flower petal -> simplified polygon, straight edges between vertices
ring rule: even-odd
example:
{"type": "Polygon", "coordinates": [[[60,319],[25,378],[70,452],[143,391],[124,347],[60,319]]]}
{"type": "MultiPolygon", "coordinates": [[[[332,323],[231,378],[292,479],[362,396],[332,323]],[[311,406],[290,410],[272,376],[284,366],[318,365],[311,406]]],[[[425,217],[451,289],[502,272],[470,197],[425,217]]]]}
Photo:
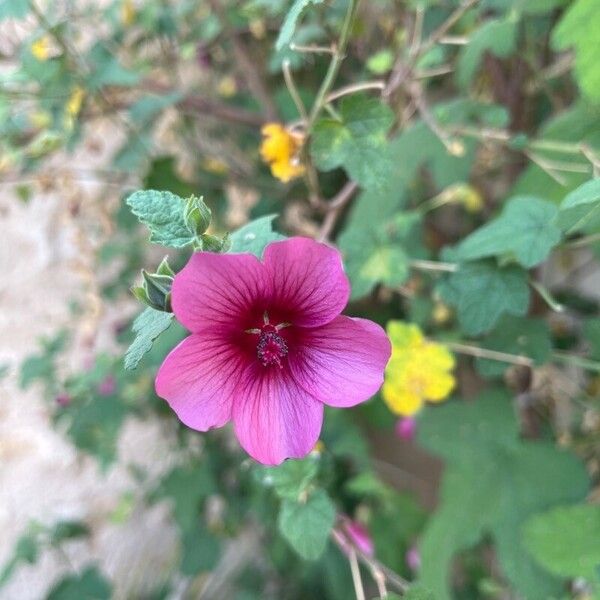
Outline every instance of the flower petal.
{"type": "Polygon", "coordinates": [[[275,367],[266,368],[258,364],[254,369],[247,369],[245,377],[236,393],[236,399],[233,410],[234,429],[241,446],[258,462],[269,465],[276,465],[288,458],[301,458],[308,454],[316,444],[321,429],[323,416],[323,405],[296,385],[288,373],[275,367]]]}
{"type": "Polygon", "coordinates": [[[328,246],[307,238],[295,237],[284,241],[271,243],[266,249],[264,255],[264,263],[271,276],[271,300],[273,305],[288,313],[294,325],[305,327],[315,327],[329,322],[339,315],[347,303],[350,291],[350,285],[344,272],[340,255],[338,251],[328,246]]]}
{"type": "Polygon", "coordinates": [[[191,331],[195,333],[217,325],[243,330],[247,318],[247,314],[269,293],[267,274],[263,266],[255,256],[248,254],[220,254],[205,252],[199,252],[192,255],[186,266],[175,276],[172,288],[172,307],[178,321],[191,331]]]}
{"type": "Polygon", "coordinates": [[[190,335],[171,351],[163,362],[156,376],[155,385],[157,395],[167,400],[181,421],[189,427],[201,431],[222,426],[230,420],[235,386],[245,366],[244,356],[219,332],[208,332],[201,335],[190,335]]]}
{"type": "Polygon", "coordinates": [[[300,330],[299,339],[295,344],[297,351],[290,350],[289,367],[295,379],[302,388],[325,404],[336,407],[350,407],[367,400],[374,395],[383,383],[383,374],[391,352],[391,346],[384,330],[378,325],[368,320],[339,316],[331,322],[321,327],[300,330]]]}

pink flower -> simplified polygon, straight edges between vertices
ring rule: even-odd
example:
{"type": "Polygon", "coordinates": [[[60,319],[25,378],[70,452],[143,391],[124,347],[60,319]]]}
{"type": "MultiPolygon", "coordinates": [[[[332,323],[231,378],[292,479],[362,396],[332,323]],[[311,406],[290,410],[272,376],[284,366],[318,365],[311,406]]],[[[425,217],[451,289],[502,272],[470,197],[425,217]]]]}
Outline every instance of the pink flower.
{"type": "Polygon", "coordinates": [[[116,381],[113,375],[108,375],[98,386],[97,391],[99,395],[104,396],[109,396],[115,393],[116,389],[116,381]]]}
{"type": "Polygon", "coordinates": [[[239,443],[254,459],[265,464],[278,464],[287,458],[302,458],[314,447],[321,430],[324,406],[351,407],[370,398],[383,383],[383,371],[391,353],[390,344],[383,329],[371,321],[340,316],[349,296],[349,282],[343,271],[340,254],[330,247],[305,238],[291,238],[267,246],[262,262],[251,254],[196,253],[174,280],[172,288],[172,306],[177,320],[192,332],[166,357],[156,377],[156,393],[168,401],[183,423],[199,432],[222,426],[232,419],[239,443]]]}
{"type": "Polygon", "coordinates": [[[416,431],[416,419],[412,417],[405,417],[400,419],[396,422],[395,429],[396,435],[400,438],[404,440],[409,441],[413,439],[416,431]]]}
{"type": "MultiPolygon", "coordinates": [[[[354,546],[363,553],[368,556],[373,556],[375,551],[373,541],[367,528],[359,522],[348,519],[348,520],[344,522],[343,528],[347,537],[354,546]]],[[[344,550],[349,553],[351,546],[344,540],[348,547],[344,550]]]]}

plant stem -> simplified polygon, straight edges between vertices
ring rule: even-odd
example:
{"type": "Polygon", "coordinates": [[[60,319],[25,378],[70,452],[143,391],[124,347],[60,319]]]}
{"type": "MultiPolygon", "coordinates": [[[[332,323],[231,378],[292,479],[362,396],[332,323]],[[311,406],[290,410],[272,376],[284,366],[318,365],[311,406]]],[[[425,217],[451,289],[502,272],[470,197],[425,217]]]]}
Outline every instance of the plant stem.
{"type": "Polygon", "coordinates": [[[290,67],[290,61],[286,59],[283,63],[282,68],[285,82],[289,92],[302,120],[306,122],[308,118],[307,111],[296,87],[290,67]]]}
{"type": "Polygon", "coordinates": [[[356,553],[354,549],[350,549],[349,554],[349,560],[352,576],[354,586],[356,595],[356,600],[365,600],[365,594],[360,573],[360,568],[357,559],[356,553]]]}
{"type": "Polygon", "coordinates": [[[551,293],[544,285],[537,281],[530,279],[530,284],[537,292],[540,296],[553,311],[560,313],[564,312],[565,307],[554,299],[551,293]]]}
{"type": "Polygon", "coordinates": [[[325,103],[327,97],[334,83],[345,55],[346,49],[359,0],[350,0],[350,2],[342,28],[339,40],[333,55],[324,79],[319,89],[308,120],[307,127],[307,131],[310,132],[325,103]]]}
{"type": "Polygon", "coordinates": [[[478,346],[451,342],[440,342],[455,352],[472,356],[479,358],[483,358],[513,364],[530,367],[532,367],[534,363],[533,359],[525,356],[521,356],[482,348],[478,346]]]}

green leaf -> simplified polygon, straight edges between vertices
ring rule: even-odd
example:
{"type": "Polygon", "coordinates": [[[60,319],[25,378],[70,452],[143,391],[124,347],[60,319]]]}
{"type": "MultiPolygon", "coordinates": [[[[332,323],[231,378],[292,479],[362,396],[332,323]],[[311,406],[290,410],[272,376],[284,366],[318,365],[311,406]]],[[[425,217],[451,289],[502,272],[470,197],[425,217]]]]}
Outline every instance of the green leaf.
{"type": "Polygon", "coordinates": [[[391,287],[398,286],[404,283],[408,277],[409,273],[409,258],[401,247],[397,246],[387,245],[377,247],[364,263],[360,269],[359,276],[362,280],[366,281],[371,288],[378,283],[383,283],[391,287]]]}
{"type": "Polygon", "coordinates": [[[516,267],[500,268],[489,262],[475,262],[461,265],[457,271],[451,274],[437,286],[443,300],[456,308],[459,321],[464,332],[469,335],[476,335],[491,330],[504,313],[522,317],[528,309],[530,295],[526,272],[516,267]]]}
{"type": "Polygon", "coordinates": [[[342,98],[338,109],[342,121],[331,118],[322,118],[315,125],[311,139],[311,152],[317,167],[322,170],[328,171],[338,167],[343,167],[351,178],[365,188],[381,188],[387,184],[390,174],[394,167],[387,149],[386,134],[393,121],[393,111],[379,100],[359,94],[342,98]]]}
{"type": "Polygon", "coordinates": [[[125,369],[131,370],[136,368],[144,355],[151,349],[155,339],[169,327],[173,318],[173,314],[168,312],[158,311],[148,307],[141,314],[136,317],[132,327],[135,336],[134,340],[126,352],[124,360],[125,365],[125,369]]]}
{"type": "Polygon", "coordinates": [[[96,567],[89,567],[80,575],[68,575],[58,582],[50,591],[46,599],[47,600],[110,600],[112,593],[112,589],[109,581],[98,571],[96,567]]]}
{"type": "Polygon", "coordinates": [[[587,182],[568,194],[560,204],[558,218],[558,223],[562,230],[569,234],[577,232],[587,227],[592,227],[600,225],[600,177],[587,182]]]}
{"type": "Polygon", "coordinates": [[[250,253],[261,258],[265,248],[269,243],[284,240],[285,236],[273,231],[273,222],[277,215],[269,215],[254,220],[250,222],[231,234],[230,239],[231,243],[231,247],[230,251],[234,253],[250,253]]]}
{"type": "Polygon", "coordinates": [[[318,489],[311,494],[305,503],[298,502],[287,499],[283,500],[278,522],[280,531],[285,538],[300,556],[308,560],[315,560],[322,554],[326,546],[335,518],[335,507],[324,490],[318,489]]]}
{"type": "Polygon", "coordinates": [[[80,521],[71,520],[69,521],[60,521],[55,524],[50,534],[50,540],[53,545],[61,544],[64,541],[87,536],[90,532],[89,528],[85,523],[80,521]]]}
{"type": "Polygon", "coordinates": [[[200,517],[203,502],[208,496],[216,491],[216,487],[213,475],[206,461],[196,462],[190,464],[176,467],[167,474],[152,495],[153,500],[166,498],[171,499],[173,516],[183,533],[191,529],[200,517]]]}
{"type": "Polygon", "coordinates": [[[323,2],[323,0],[296,0],[288,12],[281,27],[275,46],[276,50],[280,51],[291,42],[300,17],[304,10],[311,4],[319,4],[323,2]]]}
{"type": "Polygon", "coordinates": [[[30,12],[30,4],[29,0],[0,0],[0,21],[9,18],[24,18],[30,12]]]}
{"type": "MultiPolygon", "coordinates": [[[[420,585],[416,584],[417,585],[411,585],[409,589],[402,595],[402,600],[437,600],[431,591],[431,590],[420,585]]],[[[389,595],[384,598],[387,600],[389,597],[389,595]]]]}
{"type": "Polygon", "coordinates": [[[366,66],[368,70],[375,74],[381,75],[390,71],[393,66],[395,57],[394,52],[389,49],[384,49],[372,55],[367,61],[366,66]]]}
{"type": "Polygon", "coordinates": [[[505,395],[489,392],[475,401],[449,404],[425,413],[419,427],[418,439],[427,449],[443,458],[446,464],[438,508],[428,522],[420,542],[422,561],[420,581],[432,590],[436,600],[448,600],[451,596],[449,585],[453,557],[458,553],[475,545],[486,536],[492,537],[501,569],[521,596],[530,600],[544,600],[558,596],[562,586],[560,582],[537,566],[526,551],[521,538],[521,528],[528,518],[555,505],[579,501],[587,494],[588,480],[584,464],[572,454],[558,450],[555,446],[544,442],[521,442],[510,400],[505,395]]]}
{"type": "Polygon", "coordinates": [[[186,225],[184,216],[185,200],[169,192],[150,190],[136,192],[129,196],[126,201],[140,221],[147,226],[151,233],[150,241],[157,244],[178,248],[184,247],[194,242],[194,237],[186,225]]]}
{"type": "Polygon", "coordinates": [[[452,255],[459,260],[471,260],[495,256],[500,257],[504,256],[513,257],[524,267],[530,268],[545,260],[550,252],[561,240],[561,230],[554,224],[558,210],[554,204],[532,196],[518,196],[509,200],[500,216],[476,230],[464,239],[456,248],[452,255]]]}
{"type": "Polygon", "coordinates": [[[518,22],[514,18],[503,20],[491,20],[478,27],[470,38],[469,43],[462,47],[458,60],[457,69],[457,81],[461,87],[466,87],[472,80],[486,52],[499,57],[507,57],[515,51],[518,22]]]}
{"type": "Polygon", "coordinates": [[[181,573],[188,576],[196,576],[203,571],[208,571],[214,568],[219,560],[220,548],[219,540],[207,529],[198,523],[194,523],[190,528],[184,530],[182,538],[182,555],[180,567],[181,573]]]}
{"type": "MultiPolygon", "coordinates": [[[[487,349],[532,358],[537,365],[547,362],[550,357],[552,346],[549,327],[544,320],[527,317],[520,317],[504,316],[493,331],[483,340],[482,345],[487,349]]],[[[478,358],[476,362],[477,369],[483,376],[488,377],[500,376],[505,372],[507,365],[499,361],[478,358]]]]}
{"type": "Polygon", "coordinates": [[[156,116],[166,108],[180,101],[182,97],[181,91],[163,95],[148,95],[141,98],[131,105],[129,112],[130,116],[137,126],[145,126],[151,123],[156,116]]]}
{"type": "Polygon", "coordinates": [[[289,460],[276,467],[266,467],[261,469],[260,472],[263,483],[271,485],[280,498],[287,498],[291,500],[298,500],[300,496],[306,489],[318,472],[318,459],[310,454],[309,456],[301,460],[289,460]]]}
{"type": "Polygon", "coordinates": [[[573,578],[582,577],[590,581],[598,581],[598,570],[600,566],[600,505],[580,505],[556,508],[542,514],[537,515],[528,520],[523,531],[525,546],[540,565],[558,576],[573,578]]]}
{"type": "Polygon", "coordinates": [[[600,102],[600,65],[598,61],[598,31],[600,31],[600,15],[597,0],[576,0],[570,6],[552,32],[552,45],[557,50],[563,50],[573,47],[575,51],[575,65],[574,69],[575,77],[584,95],[594,102],[600,102]]]}

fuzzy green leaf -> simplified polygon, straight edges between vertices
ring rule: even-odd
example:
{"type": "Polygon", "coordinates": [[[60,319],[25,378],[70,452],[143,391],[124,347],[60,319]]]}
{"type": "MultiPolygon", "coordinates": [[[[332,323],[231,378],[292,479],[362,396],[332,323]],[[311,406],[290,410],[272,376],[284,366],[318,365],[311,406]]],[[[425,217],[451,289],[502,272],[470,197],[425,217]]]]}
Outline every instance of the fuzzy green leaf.
{"type": "Polygon", "coordinates": [[[261,258],[265,248],[269,243],[284,240],[284,236],[273,230],[273,222],[277,215],[269,215],[253,220],[230,235],[231,247],[230,251],[234,253],[250,253],[261,258]]]}
{"type": "Polygon", "coordinates": [[[281,27],[275,46],[277,51],[281,50],[290,43],[294,35],[300,16],[310,4],[318,4],[323,2],[323,0],[296,0],[288,12],[281,27]]]}
{"type": "Polygon", "coordinates": [[[311,141],[311,151],[317,167],[326,171],[342,166],[351,178],[365,188],[381,188],[388,182],[393,166],[386,144],[386,134],[393,121],[393,113],[391,109],[378,100],[357,94],[343,98],[339,107],[341,121],[331,118],[323,118],[317,122],[314,128],[311,141]]]}
{"type": "Polygon", "coordinates": [[[293,500],[297,500],[306,489],[318,472],[318,463],[314,456],[310,455],[302,460],[289,460],[278,466],[262,468],[260,474],[263,483],[267,484],[272,486],[279,497],[293,500]]]}
{"type": "Polygon", "coordinates": [[[177,195],[165,191],[146,190],[136,192],[127,198],[127,204],[131,207],[133,214],[137,216],[141,222],[147,226],[151,233],[150,241],[157,244],[178,248],[184,247],[194,242],[194,237],[186,225],[184,215],[185,201],[177,195]]]}
{"type": "Polygon", "coordinates": [[[561,232],[554,222],[558,211],[554,204],[532,196],[519,196],[510,199],[499,217],[481,227],[464,239],[455,250],[453,256],[459,260],[472,260],[494,256],[503,256],[514,257],[518,263],[527,268],[531,268],[546,259],[552,248],[560,242],[561,232]]]}
{"type": "Polygon", "coordinates": [[[600,583],[598,578],[600,565],[600,505],[575,505],[577,506],[560,507],[531,518],[524,527],[524,542],[526,547],[540,565],[558,576],[573,578],[580,577],[600,583]]]}
{"type": "Polygon", "coordinates": [[[576,0],[564,14],[552,33],[552,42],[555,50],[563,50],[573,47],[575,51],[575,65],[574,69],[575,77],[584,95],[594,102],[600,103],[600,64],[598,60],[598,52],[599,48],[598,33],[600,29],[600,12],[597,0],[576,0]]]}
{"type": "Polygon", "coordinates": [[[451,566],[454,555],[475,545],[488,535],[493,539],[500,565],[506,576],[522,596],[530,600],[546,600],[561,591],[561,582],[537,566],[527,552],[521,538],[521,528],[528,518],[555,505],[579,501],[587,494],[588,480],[584,465],[573,455],[556,449],[553,445],[543,442],[524,442],[520,440],[510,400],[502,394],[486,392],[486,396],[469,403],[453,403],[426,413],[419,427],[419,440],[427,449],[443,458],[446,463],[438,508],[427,524],[421,540],[422,568],[419,581],[431,588],[437,600],[448,600],[451,596],[449,586],[451,566]]]}
{"type": "Polygon", "coordinates": [[[329,535],[335,521],[335,507],[324,490],[318,489],[311,494],[307,500],[303,503],[285,499],[282,503],[278,524],[281,533],[301,557],[310,560],[315,560],[322,554],[325,549],[329,535]]]}
{"type": "Polygon", "coordinates": [[[461,265],[457,271],[451,274],[439,284],[438,290],[443,300],[456,308],[460,324],[464,332],[469,335],[476,335],[491,330],[502,315],[507,314],[518,316],[524,315],[528,307],[530,294],[527,279],[526,272],[516,267],[500,268],[489,262],[475,262],[461,265]]]}
{"type": "Polygon", "coordinates": [[[136,368],[144,355],[151,349],[155,339],[169,327],[173,319],[173,314],[168,312],[158,311],[149,307],[148,306],[135,320],[132,327],[135,336],[134,340],[126,352],[124,360],[125,365],[125,369],[131,370],[136,368]]]}
{"type": "Polygon", "coordinates": [[[600,177],[587,182],[577,188],[566,196],[560,205],[558,217],[558,223],[563,230],[569,234],[577,232],[588,227],[594,227],[600,225],[600,177]]]}

